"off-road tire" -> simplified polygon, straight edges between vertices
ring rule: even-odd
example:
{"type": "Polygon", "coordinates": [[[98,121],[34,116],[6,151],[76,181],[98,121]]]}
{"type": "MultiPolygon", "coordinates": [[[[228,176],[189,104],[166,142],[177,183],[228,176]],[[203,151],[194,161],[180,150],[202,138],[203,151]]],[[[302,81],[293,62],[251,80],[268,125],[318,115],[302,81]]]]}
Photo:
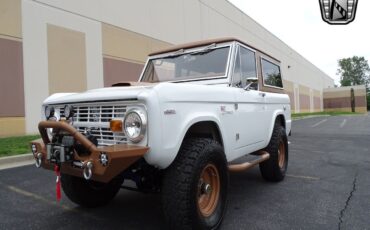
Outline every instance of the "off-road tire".
{"type": "Polygon", "coordinates": [[[61,174],[61,184],[64,192],[69,199],[73,202],[83,207],[90,208],[98,207],[103,206],[110,202],[115,196],[119,190],[124,180],[120,176],[113,179],[108,183],[103,183],[92,181],[88,181],[83,178],[73,176],[65,174],[61,174]]]}
{"type": "Polygon", "coordinates": [[[288,164],[288,144],[287,137],[285,129],[279,122],[275,122],[273,132],[270,141],[268,145],[264,150],[270,154],[270,159],[259,164],[260,171],[263,178],[268,181],[277,182],[281,181],[284,179],[288,164]],[[279,159],[281,162],[281,157],[284,157],[284,163],[279,163],[279,159]],[[285,155],[279,157],[279,153],[285,155]]]}
{"type": "Polygon", "coordinates": [[[161,196],[163,213],[169,229],[217,229],[223,218],[226,206],[228,183],[228,172],[227,161],[222,147],[214,140],[206,138],[185,139],[175,160],[165,171],[162,182],[162,189],[161,196]],[[200,186],[200,178],[207,169],[215,170],[213,176],[219,178],[219,189],[211,190],[210,197],[212,192],[219,191],[217,203],[214,203],[212,211],[208,216],[204,216],[203,210],[198,202],[200,198],[199,192],[200,186]]]}

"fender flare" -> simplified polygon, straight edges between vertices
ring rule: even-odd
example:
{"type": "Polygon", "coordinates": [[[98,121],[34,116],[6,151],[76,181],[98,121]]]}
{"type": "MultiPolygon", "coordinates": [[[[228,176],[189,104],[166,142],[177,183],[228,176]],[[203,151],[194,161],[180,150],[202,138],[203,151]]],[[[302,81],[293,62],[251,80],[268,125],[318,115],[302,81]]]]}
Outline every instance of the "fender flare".
{"type": "Polygon", "coordinates": [[[168,165],[171,165],[172,163],[175,159],[179,150],[180,150],[181,146],[188,131],[192,126],[200,122],[214,122],[216,125],[219,131],[225,153],[227,151],[228,145],[226,141],[225,142],[224,132],[222,128],[221,123],[217,118],[218,117],[211,115],[213,114],[205,114],[201,116],[195,116],[190,119],[187,123],[181,134],[181,135],[175,148],[173,151],[177,153],[172,155],[168,165]]]}
{"type": "Polygon", "coordinates": [[[285,115],[283,110],[276,110],[273,114],[272,118],[274,118],[271,121],[269,131],[269,135],[267,140],[267,144],[268,144],[271,138],[275,123],[278,116],[283,116],[284,120],[284,124],[286,121],[285,115]]]}
{"type": "Polygon", "coordinates": [[[192,119],[187,125],[185,129],[185,132],[182,133],[182,139],[183,141],[186,135],[190,129],[190,128],[199,123],[204,122],[211,122],[215,124],[218,131],[220,135],[220,140],[221,138],[222,143],[219,143],[223,145],[224,145],[225,141],[223,137],[223,130],[221,130],[220,122],[216,117],[212,116],[207,116],[205,117],[201,117],[204,119],[198,119],[199,117],[192,119]]]}

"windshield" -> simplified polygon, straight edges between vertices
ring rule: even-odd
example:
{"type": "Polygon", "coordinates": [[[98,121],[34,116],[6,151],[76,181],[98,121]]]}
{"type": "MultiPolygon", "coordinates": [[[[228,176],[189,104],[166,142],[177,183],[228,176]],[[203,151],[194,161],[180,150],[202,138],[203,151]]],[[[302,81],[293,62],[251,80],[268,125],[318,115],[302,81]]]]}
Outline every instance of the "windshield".
{"type": "Polygon", "coordinates": [[[212,77],[223,77],[225,76],[230,46],[226,47],[213,49],[206,49],[184,54],[174,54],[170,56],[151,60],[149,61],[143,77],[141,81],[144,82],[159,82],[174,81],[191,80],[212,77]]]}

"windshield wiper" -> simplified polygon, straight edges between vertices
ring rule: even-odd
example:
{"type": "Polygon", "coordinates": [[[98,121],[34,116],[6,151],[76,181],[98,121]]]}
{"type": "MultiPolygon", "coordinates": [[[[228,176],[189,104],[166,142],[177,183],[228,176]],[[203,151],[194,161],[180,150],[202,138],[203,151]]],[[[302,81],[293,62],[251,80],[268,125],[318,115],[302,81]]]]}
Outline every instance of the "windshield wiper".
{"type": "MultiPolygon", "coordinates": [[[[210,45],[203,48],[203,49],[191,52],[186,54],[192,55],[196,55],[200,54],[200,55],[208,53],[215,50],[213,49],[216,47],[216,43],[214,43],[210,45]]],[[[180,49],[174,52],[170,55],[163,57],[160,59],[165,59],[178,57],[184,55],[184,49],[180,49]]]]}
{"type": "Polygon", "coordinates": [[[214,50],[215,49],[212,49],[216,47],[216,43],[214,43],[210,45],[203,48],[204,49],[199,50],[189,53],[191,55],[205,54],[210,52],[214,50]]]}
{"type": "Polygon", "coordinates": [[[184,49],[180,49],[174,52],[170,55],[163,58],[171,58],[180,56],[184,54],[184,49]]]}

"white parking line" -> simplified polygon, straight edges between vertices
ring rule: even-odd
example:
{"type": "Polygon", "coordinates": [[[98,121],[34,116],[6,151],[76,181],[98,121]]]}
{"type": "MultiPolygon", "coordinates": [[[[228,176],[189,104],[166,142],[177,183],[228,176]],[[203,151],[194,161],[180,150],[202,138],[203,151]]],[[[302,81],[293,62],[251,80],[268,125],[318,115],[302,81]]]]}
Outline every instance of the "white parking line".
{"type": "Polygon", "coordinates": [[[35,193],[30,192],[19,188],[14,186],[4,184],[1,182],[0,181],[0,186],[7,188],[9,191],[14,192],[20,195],[31,198],[36,201],[44,203],[52,206],[59,207],[64,210],[66,211],[78,213],[81,215],[89,217],[97,220],[101,221],[103,220],[99,217],[90,213],[86,212],[82,212],[77,209],[73,207],[70,207],[68,206],[55,201],[52,201],[46,198],[35,193]]]}
{"type": "Polygon", "coordinates": [[[341,124],[340,123],[340,128],[343,128],[347,121],[345,118],[341,124]]]}
{"type": "Polygon", "coordinates": [[[301,179],[314,180],[320,180],[320,178],[318,177],[305,176],[301,175],[294,175],[286,174],[287,177],[297,178],[301,179]]]}
{"type": "Polygon", "coordinates": [[[318,126],[323,123],[327,121],[327,119],[325,119],[311,126],[313,128],[318,126]]]}
{"type": "Polygon", "coordinates": [[[32,198],[35,200],[43,202],[49,205],[58,206],[65,210],[70,211],[78,211],[75,209],[73,209],[65,205],[59,204],[59,203],[55,201],[51,201],[41,196],[34,193],[23,190],[14,186],[8,185],[5,187],[9,190],[24,196],[32,198]]]}

